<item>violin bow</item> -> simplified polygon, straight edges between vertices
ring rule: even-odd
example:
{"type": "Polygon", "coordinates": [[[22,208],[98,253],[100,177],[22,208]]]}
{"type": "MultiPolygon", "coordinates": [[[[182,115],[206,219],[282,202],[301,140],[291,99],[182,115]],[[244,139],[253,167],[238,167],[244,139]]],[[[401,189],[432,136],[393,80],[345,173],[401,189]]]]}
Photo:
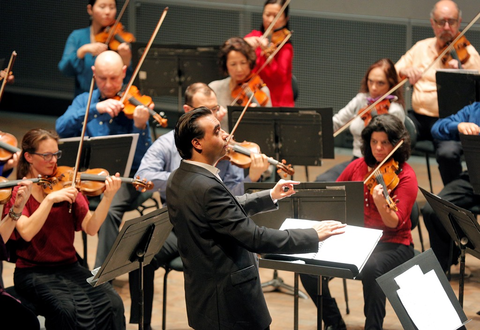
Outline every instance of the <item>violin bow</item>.
{"type": "Polygon", "coordinates": [[[364,181],[364,184],[366,184],[371,178],[383,165],[395,152],[403,143],[405,139],[401,139],[397,144],[392,150],[383,160],[371,173],[364,181]]]}
{"type": "Polygon", "coordinates": [[[10,58],[8,66],[6,70],[6,75],[4,78],[4,80],[0,89],[0,101],[1,99],[5,88],[6,82],[7,84],[8,77],[10,73],[14,63],[17,55],[16,51],[13,51],[10,58]]]}
{"type": "Polygon", "coordinates": [[[247,109],[251,103],[253,99],[254,95],[254,93],[252,93],[247,102],[247,103],[241,113],[235,125],[227,139],[227,145],[228,145],[233,137],[233,135],[241,121],[247,109]]]}
{"type": "MultiPolygon", "coordinates": [[[[76,187],[77,181],[77,177],[79,170],[81,154],[82,154],[83,145],[85,133],[88,121],[89,109],[90,109],[91,101],[95,83],[94,75],[93,74],[91,81],[88,100],[87,103],[82,130],[80,137],[78,150],[74,168],[73,169],[72,183],[72,187],[76,187]]],[[[69,213],[71,213],[72,209],[72,204],[70,204],[69,213]]]]}
{"type": "MultiPolygon", "coordinates": [[[[408,81],[408,77],[405,77],[395,86],[385,93],[385,94],[372,104],[359,113],[353,118],[340,128],[334,132],[333,136],[335,137],[338,135],[350,125],[353,120],[359,116],[363,116],[366,113],[372,109],[379,103],[384,100],[387,96],[394,92],[408,81]]],[[[450,51],[454,48],[455,44],[470,28],[480,17],[480,11],[475,17],[457,36],[438,56],[427,68],[423,71],[422,76],[430,69],[450,51]]]]}
{"type": "Polygon", "coordinates": [[[166,7],[163,12],[152,35],[149,40],[139,61],[136,67],[130,80],[125,89],[126,92],[124,93],[123,94],[120,101],[124,103],[128,93],[127,93],[133,84],[134,81],[139,71],[154,40],[163,22],[168,11],[168,7],[166,7]]]}
{"type": "Polygon", "coordinates": [[[121,19],[128,5],[130,0],[126,0],[116,20],[114,24],[111,28],[109,32],[109,34],[105,43],[107,45],[108,45],[113,37],[114,34],[117,26],[121,19]]]}

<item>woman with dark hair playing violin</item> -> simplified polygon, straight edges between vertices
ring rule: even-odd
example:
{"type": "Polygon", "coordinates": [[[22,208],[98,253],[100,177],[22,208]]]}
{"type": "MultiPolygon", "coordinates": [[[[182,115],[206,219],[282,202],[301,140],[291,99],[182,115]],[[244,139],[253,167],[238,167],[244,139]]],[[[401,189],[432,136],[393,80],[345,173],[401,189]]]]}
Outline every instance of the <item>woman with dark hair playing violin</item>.
{"type": "MultiPolygon", "coordinates": [[[[287,0],[267,0],[264,4],[262,16],[262,22],[260,30],[254,30],[243,38],[254,48],[257,57],[255,71],[264,65],[272,51],[281,44],[284,38],[290,33],[289,28],[289,6],[287,5],[277,20],[272,28],[270,36],[262,37],[268,29],[277,15],[282,9],[287,0]]],[[[294,98],[292,86],[292,65],[294,53],[292,43],[288,40],[278,52],[259,74],[262,79],[269,87],[272,100],[272,106],[277,107],[294,107],[294,98]]]]}
{"type": "MultiPolygon", "coordinates": [[[[69,36],[66,43],[62,58],[58,64],[58,68],[64,75],[75,77],[75,96],[89,91],[92,75],[91,67],[92,67],[97,56],[110,47],[103,42],[96,41],[96,36],[102,33],[106,27],[112,26],[115,21],[117,13],[116,0],[88,0],[87,11],[90,16],[91,25],[85,28],[74,30],[69,36]]],[[[119,44],[116,50],[122,58],[123,63],[128,67],[124,81],[128,82],[133,72],[131,61],[132,55],[130,45],[125,42],[119,44]]]]}
{"type": "MultiPolygon", "coordinates": [[[[125,329],[125,323],[123,303],[120,297],[109,283],[96,287],[91,286],[85,279],[91,276],[90,271],[78,264],[74,244],[74,232],[82,230],[91,235],[95,235],[103,222],[114,196],[120,187],[121,180],[117,177],[106,177],[104,195],[95,212],[90,212],[87,199],[72,185],[47,194],[41,185],[32,185],[31,195],[20,214],[14,214],[16,222],[14,231],[11,238],[15,243],[17,259],[14,275],[15,290],[32,303],[40,314],[45,316],[47,329],[125,329]]],[[[17,170],[17,177],[36,178],[54,175],[59,154],[57,134],[41,129],[33,129],[26,133],[22,141],[22,151],[17,170]]],[[[4,216],[15,204],[19,188],[18,186],[12,191],[12,195],[3,212],[4,216]]]]}
{"type": "MultiPolygon", "coordinates": [[[[415,173],[411,166],[405,162],[410,157],[410,143],[409,136],[402,121],[393,115],[387,114],[373,118],[369,124],[362,132],[362,152],[364,157],[357,159],[350,163],[340,176],[337,181],[364,181],[371,172],[385,160],[398,163],[398,168],[394,173],[385,167],[389,165],[382,166],[379,170],[384,178],[389,174],[395,174],[395,180],[387,180],[396,183],[391,185],[385,182],[388,193],[393,198],[393,205],[387,203],[382,184],[373,184],[370,190],[365,184],[364,189],[364,221],[365,227],[383,230],[383,234],[377,246],[358,277],[362,280],[365,306],[364,311],[366,318],[365,329],[382,329],[385,312],[386,298],[381,288],[376,282],[376,278],[405,262],[414,256],[413,244],[411,232],[411,211],[416,199],[418,187],[415,173]],[[395,148],[403,139],[403,142],[393,154],[389,156],[395,148]]],[[[331,329],[346,329],[337,306],[329,291],[327,281],[323,281],[324,311],[326,325],[332,325],[331,329]]],[[[306,290],[312,297],[316,297],[316,278],[306,275],[301,275],[302,281],[306,290]]]]}
{"type": "Polygon", "coordinates": [[[342,109],[334,115],[333,120],[334,130],[336,131],[350,123],[349,129],[353,137],[353,158],[349,161],[341,163],[321,174],[314,180],[318,182],[331,181],[335,181],[338,177],[348,165],[352,161],[362,156],[361,148],[362,142],[361,137],[362,131],[367,124],[369,119],[373,116],[385,113],[389,113],[395,115],[403,122],[405,119],[405,114],[403,97],[401,89],[397,89],[393,94],[388,96],[364,116],[357,115],[364,109],[372,104],[379,98],[385,95],[390,89],[398,84],[398,76],[393,63],[390,59],[383,58],[377,61],[370,66],[362,79],[359,93],[342,109]]]}
{"type": "MultiPolygon", "coordinates": [[[[259,77],[255,75],[252,70],[255,66],[256,56],[254,51],[250,45],[243,39],[239,37],[233,37],[224,42],[220,49],[219,56],[219,61],[220,67],[224,74],[229,76],[221,80],[212,81],[209,85],[217,96],[218,104],[224,107],[231,105],[242,105],[244,104],[236,101],[243,101],[250,96],[252,92],[255,94],[252,103],[259,103],[263,106],[271,107],[270,92],[267,86],[263,84],[256,84],[250,87],[249,82],[254,80],[258,81],[259,77]],[[237,99],[237,95],[242,96],[237,99]]],[[[222,128],[228,129],[228,113],[221,121],[222,128]]]]}

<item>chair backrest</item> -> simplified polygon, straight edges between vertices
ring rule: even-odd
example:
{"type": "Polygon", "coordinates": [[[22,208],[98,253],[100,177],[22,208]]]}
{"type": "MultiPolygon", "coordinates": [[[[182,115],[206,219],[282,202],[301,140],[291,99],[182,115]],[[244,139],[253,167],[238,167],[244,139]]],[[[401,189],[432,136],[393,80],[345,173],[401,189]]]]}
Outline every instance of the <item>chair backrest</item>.
{"type": "Polygon", "coordinates": [[[297,78],[293,75],[292,76],[292,88],[294,100],[295,102],[298,97],[299,93],[298,84],[297,78]]]}
{"type": "Polygon", "coordinates": [[[420,212],[419,207],[417,202],[415,201],[413,205],[410,217],[411,219],[411,230],[415,229],[418,226],[419,222],[419,218],[420,212]]]}
{"type": "Polygon", "coordinates": [[[417,141],[417,131],[412,119],[407,116],[405,118],[404,124],[406,129],[409,134],[411,142],[411,148],[412,150],[415,146],[417,141]]]}

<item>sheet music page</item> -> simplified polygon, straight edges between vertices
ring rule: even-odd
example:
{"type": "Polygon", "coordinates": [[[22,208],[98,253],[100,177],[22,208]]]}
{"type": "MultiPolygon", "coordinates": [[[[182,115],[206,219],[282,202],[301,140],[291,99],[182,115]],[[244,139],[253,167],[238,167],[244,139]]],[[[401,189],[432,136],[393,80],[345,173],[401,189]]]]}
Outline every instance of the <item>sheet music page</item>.
{"type": "Polygon", "coordinates": [[[416,327],[420,330],[450,330],[457,329],[463,325],[459,316],[447,295],[439,279],[434,270],[430,271],[424,275],[418,264],[395,278],[396,282],[400,288],[397,292],[399,298],[416,327]]]}
{"type": "MultiPolygon", "coordinates": [[[[326,261],[338,263],[355,265],[360,272],[366,262],[376,246],[383,233],[382,230],[373,229],[349,225],[346,225],[344,234],[332,236],[322,242],[319,242],[319,249],[316,253],[298,254],[288,255],[291,256],[296,256],[303,259],[310,259],[326,261]]],[[[310,228],[320,221],[287,218],[280,228],[282,230],[300,228],[310,228]]]]}

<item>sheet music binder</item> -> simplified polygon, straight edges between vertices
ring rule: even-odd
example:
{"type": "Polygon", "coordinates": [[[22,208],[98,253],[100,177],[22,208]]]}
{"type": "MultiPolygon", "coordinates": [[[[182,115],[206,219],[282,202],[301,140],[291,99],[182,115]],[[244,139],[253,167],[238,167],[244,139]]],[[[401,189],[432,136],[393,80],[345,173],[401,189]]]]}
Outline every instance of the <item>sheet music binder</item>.
{"type": "MultiPolygon", "coordinates": [[[[268,254],[263,257],[269,259],[292,260],[301,260],[309,264],[350,269],[354,276],[358,275],[378,243],[383,233],[382,230],[347,225],[344,234],[332,236],[319,243],[319,247],[318,251],[312,253],[296,254],[268,254]]],[[[299,228],[310,228],[319,221],[287,218],[279,230],[285,230],[299,228]]]]}
{"type": "Polygon", "coordinates": [[[469,178],[475,194],[480,195],[480,171],[478,168],[478,164],[480,164],[480,135],[466,135],[460,134],[460,138],[464,152],[465,159],[469,173],[469,178]]]}
{"type": "MultiPolygon", "coordinates": [[[[417,330],[417,328],[402,302],[397,292],[400,288],[396,283],[395,278],[418,264],[424,275],[430,271],[434,271],[453,306],[461,321],[464,325],[468,320],[454,293],[452,288],[432,250],[430,249],[415,257],[376,279],[377,282],[389,300],[404,329],[409,330],[417,330]]],[[[418,292],[419,297],[423,292],[418,292]]]]}
{"type": "MultiPolygon", "coordinates": [[[[80,162],[80,171],[95,168],[103,168],[113,175],[118,171],[122,177],[130,177],[130,172],[134,157],[138,139],[138,133],[124,134],[93,137],[84,137],[83,147],[80,162]]],[[[60,166],[75,166],[77,156],[80,137],[59,139],[59,149],[63,152],[62,157],[56,162],[60,166]]]]}

